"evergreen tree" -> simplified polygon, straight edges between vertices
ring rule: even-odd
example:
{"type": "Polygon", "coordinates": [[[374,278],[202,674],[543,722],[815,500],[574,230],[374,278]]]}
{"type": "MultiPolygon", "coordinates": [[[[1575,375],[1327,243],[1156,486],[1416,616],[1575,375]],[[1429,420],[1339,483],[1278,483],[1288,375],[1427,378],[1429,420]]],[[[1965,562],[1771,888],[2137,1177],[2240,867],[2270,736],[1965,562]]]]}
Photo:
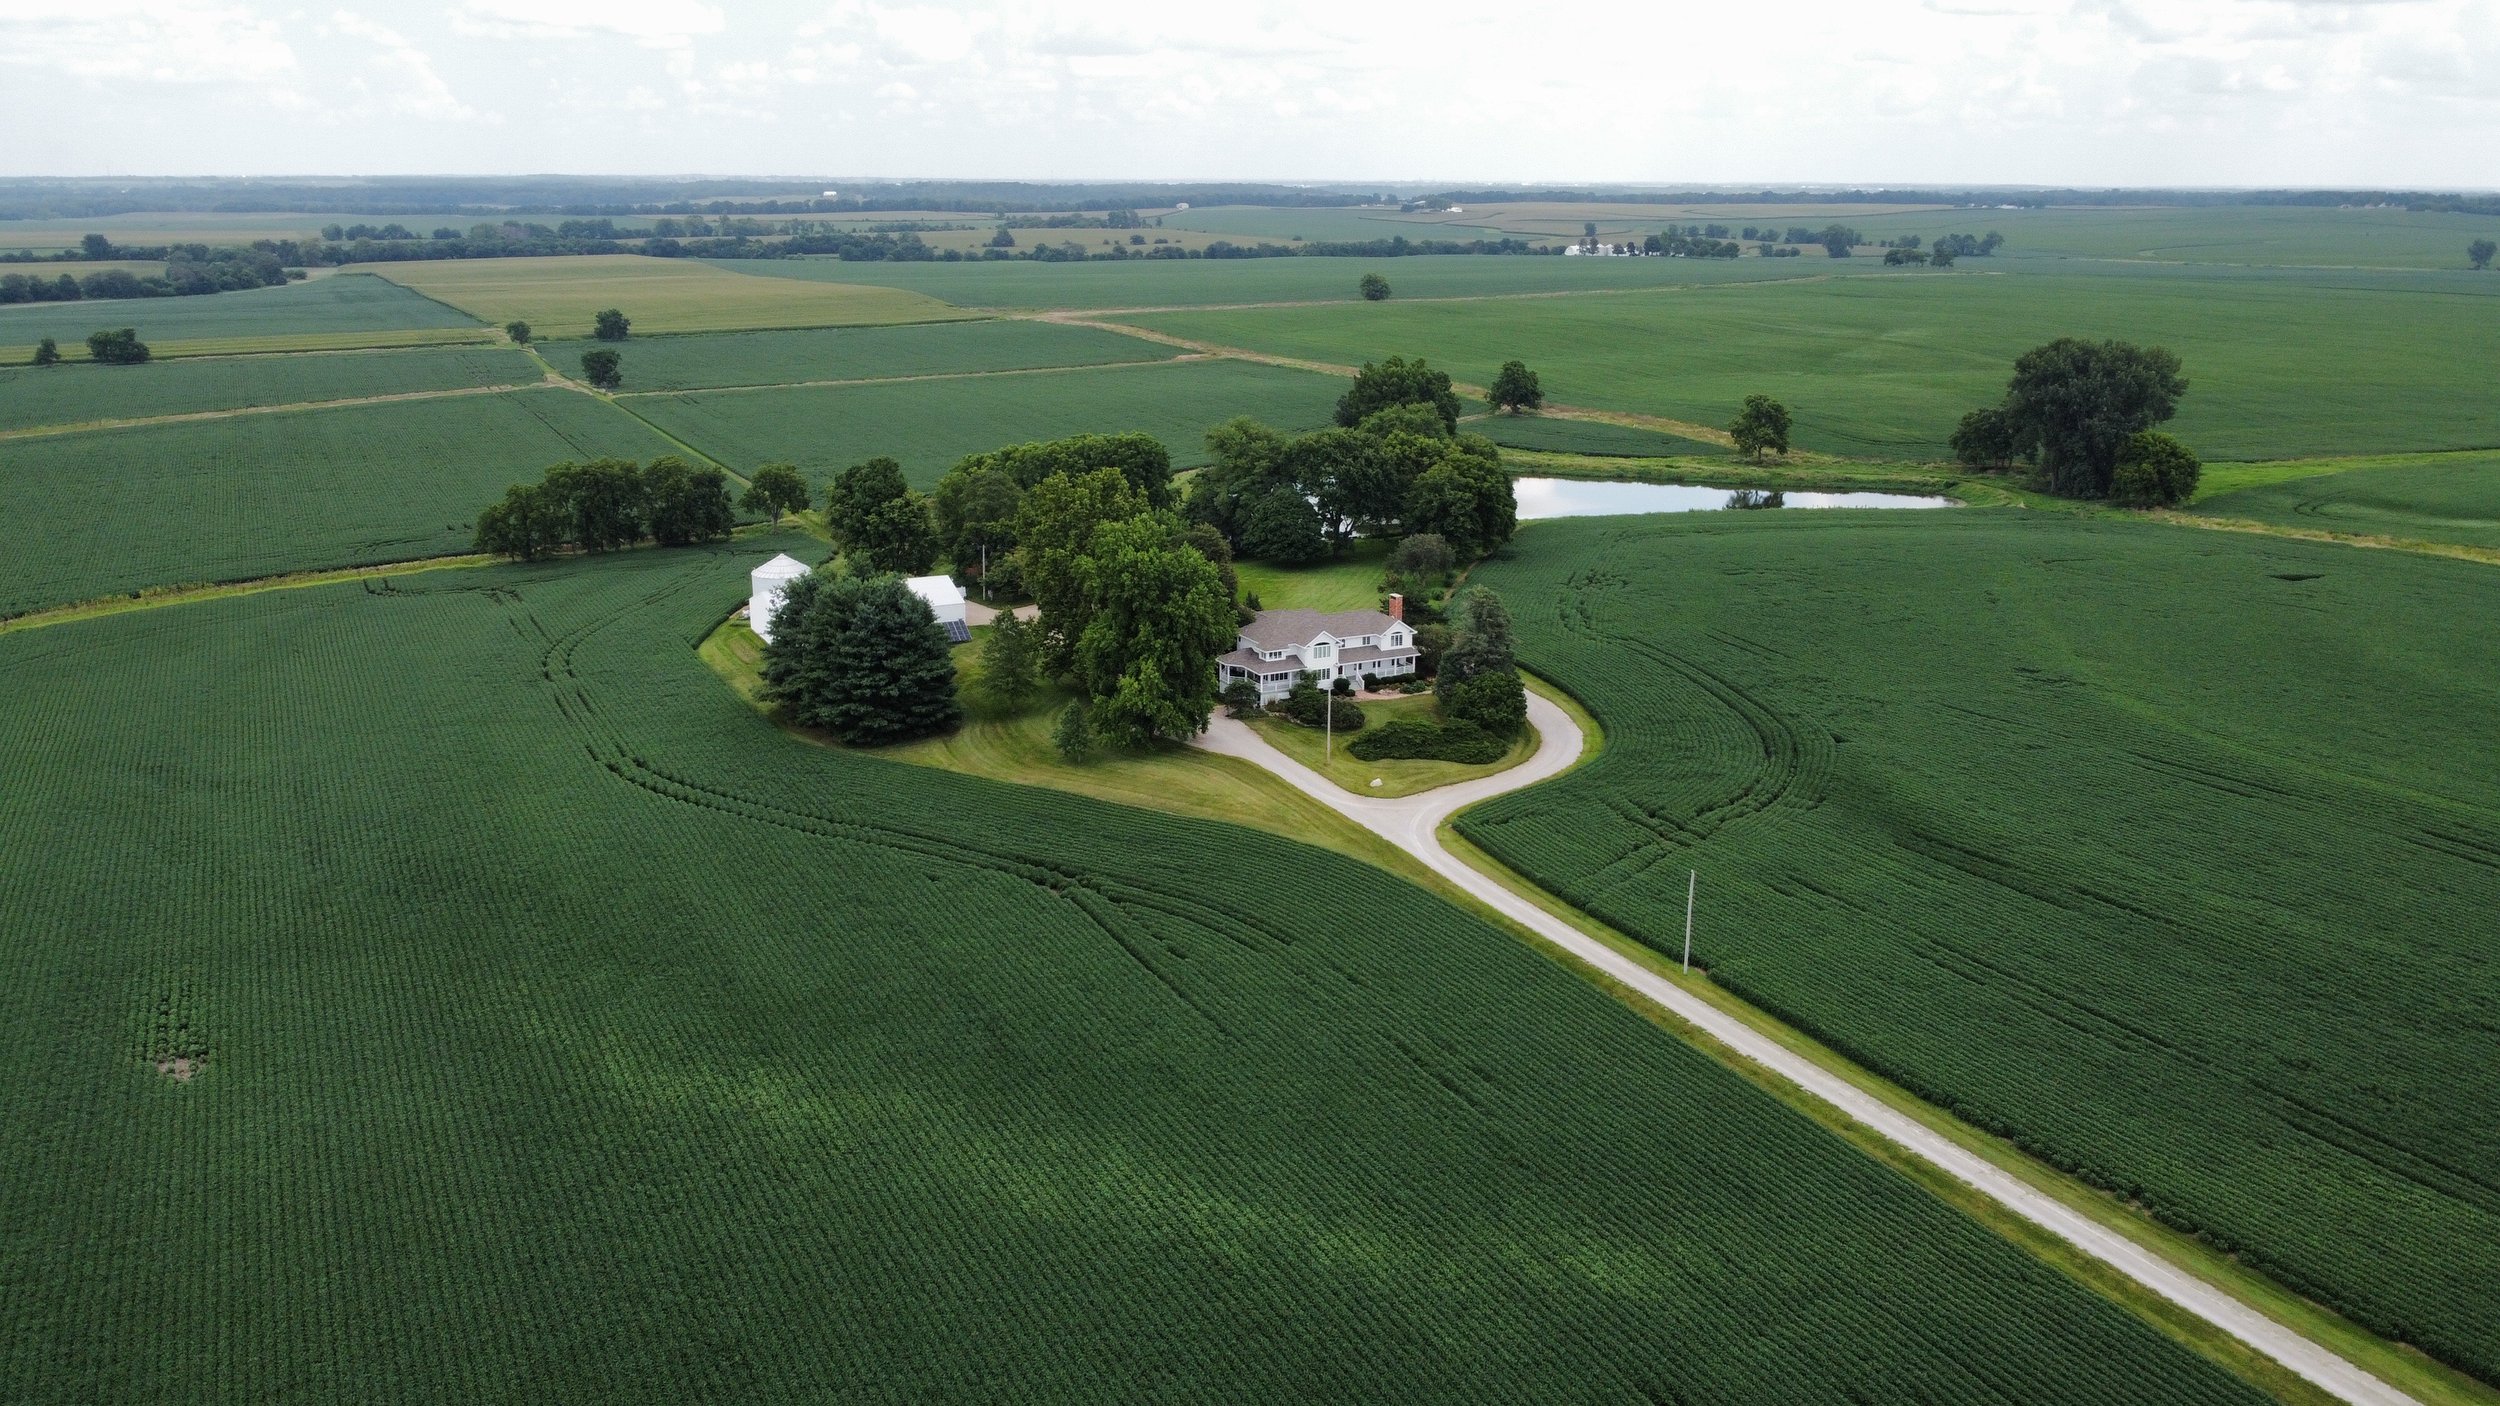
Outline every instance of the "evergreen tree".
{"type": "Polygon", "coordinates": [[[895,576],[832,580],[812,575],[792,584],[774,621],[775,637],[765,650],[765,695],[783,704],[801,725],[824,728],[849,745],[882,745],[942,731],[959,723],[962,714],[955,696],[955,670],[948,642],[928,604],[895,576]]]}
{"type": "Polygon", "coordinates": [[[1003,708],[1018,712],[1040,687],[1041,641],[1038,630],[1010,611],[997,616],[981,652],[983,690],[1003,708]]]}
{"type": "Polygon", "coordinates": [[[1053,728],[1052,743],[1064,760],[1074,763],[1086,760],[1095,752],[1097,744],[1091,721],[1089,705],[1084,699],[1070,702],[1060,714],[1053,728]]]}

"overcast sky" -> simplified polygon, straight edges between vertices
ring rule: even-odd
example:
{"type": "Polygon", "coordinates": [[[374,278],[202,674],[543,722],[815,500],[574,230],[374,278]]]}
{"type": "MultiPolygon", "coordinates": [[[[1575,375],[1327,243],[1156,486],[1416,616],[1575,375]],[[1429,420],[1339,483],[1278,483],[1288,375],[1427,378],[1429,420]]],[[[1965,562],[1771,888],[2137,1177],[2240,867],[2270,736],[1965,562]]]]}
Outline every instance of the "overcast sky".
{"type": "Polygon", "coordinates": [[[442,5],[188,3],[183,0],[0,0],[0,174],[675,172],[957,177],[1722,182],[2500,186],[2500,0],[1901,0],[1403,4],[1388,0],[1229,0],[1111,4],[709,3],[704,0],[450,0],[442,5]]]}

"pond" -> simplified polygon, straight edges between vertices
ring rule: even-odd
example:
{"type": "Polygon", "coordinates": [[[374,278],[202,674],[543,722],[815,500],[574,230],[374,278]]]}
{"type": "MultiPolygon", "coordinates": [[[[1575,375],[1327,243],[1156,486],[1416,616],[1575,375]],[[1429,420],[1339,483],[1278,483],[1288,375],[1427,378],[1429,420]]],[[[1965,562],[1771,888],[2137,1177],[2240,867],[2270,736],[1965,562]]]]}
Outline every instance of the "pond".
{"type": "Polygon", "coordinates": [[[1514,479],[1520,521],[1576,516],[1708,511],[1735,508],[1844,508],[1917,509],[1955,506],[1950,498],[1871,492],[1824,492],[1736,490],[1688,485],[1528,477],[1514,479]]]}

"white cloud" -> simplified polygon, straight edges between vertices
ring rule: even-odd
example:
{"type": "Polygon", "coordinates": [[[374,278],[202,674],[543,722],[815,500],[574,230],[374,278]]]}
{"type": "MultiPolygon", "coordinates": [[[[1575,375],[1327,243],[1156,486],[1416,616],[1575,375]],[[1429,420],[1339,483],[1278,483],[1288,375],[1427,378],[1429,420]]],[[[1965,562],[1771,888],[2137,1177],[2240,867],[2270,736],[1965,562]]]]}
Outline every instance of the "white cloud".
{"type": "Polygon", "coordinates": [[[33,0],[0,0],[0,64],[50,69],[80,78],[167,84],[265,86],[292,78],[298,70],[296,55],[275,22],[244,6],[145,3],[141,0],[103,0],[69,7],[33,0]]]}
{"type": "Polygon", "coordinates": [[[387,111],[436,120],[470,121],[482,115],[460,99],[438,73],[431,57],[396,31],[354,13],[342,10],[333,12],[329,25],[340,33],[368,42],[379,50],[364,72],[348,76],[347,84],[387,111]]]}
{"type": "Polygon", "coordinates": [[[727,25],[724,13],[718,6],[684,0],[463,0],[450,22],[457,33],[487,38],[535,40],[622,37],[652,48],[680,48],[696,37],[721,34],[727,25]]]}

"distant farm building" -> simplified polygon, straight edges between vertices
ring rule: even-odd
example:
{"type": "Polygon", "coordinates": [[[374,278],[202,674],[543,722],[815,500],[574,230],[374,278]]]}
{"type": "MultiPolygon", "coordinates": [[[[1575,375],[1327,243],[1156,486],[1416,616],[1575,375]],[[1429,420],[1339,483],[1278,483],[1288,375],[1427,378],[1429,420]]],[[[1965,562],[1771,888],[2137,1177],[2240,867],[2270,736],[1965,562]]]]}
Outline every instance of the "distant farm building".
{"type": "Polygon", "coordinates": [[[748,613],[750,628],[768,644],[772,638],[772,618],[791,584],[811,573],[812,568],[786,554],[780,554],[755,569],[751,574],[751,592],[748,613]]]}
{"type": "Polygon", "coordinates": [[[958,644],[969,642],[970,636],[966,613],[966,597],[951,577],[942,575],[909,578],[906,583],[909,589],[927,601],[950,642],[958,644]]]}

